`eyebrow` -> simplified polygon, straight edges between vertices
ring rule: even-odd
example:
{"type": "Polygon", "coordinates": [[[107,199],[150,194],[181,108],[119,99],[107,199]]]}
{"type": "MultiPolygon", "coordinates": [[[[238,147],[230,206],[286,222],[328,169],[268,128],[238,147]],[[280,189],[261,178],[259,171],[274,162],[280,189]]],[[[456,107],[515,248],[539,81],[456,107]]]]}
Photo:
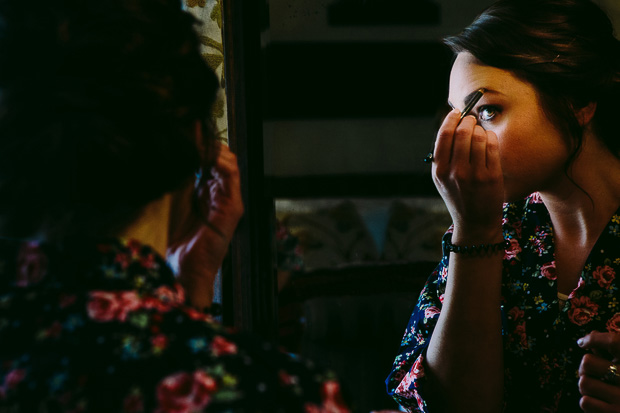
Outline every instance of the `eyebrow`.
{"type": "MultiPolygon", "coordinates": [[[[488,93],[495,94],[502,94],[502,93],[492,89],[481,87],[482,88],[477,88],[477,89],[470,93],[464,98],[464,102],[467,102],[466,105],[467,107],[469,103],[472,100],[479,90],[484,90],[484,94],[490,94],[488,93]]],[[[451,103],[449,99],[448,98],[447,102],[450,107],[454,109],[456,109],[456,107],[451,103]]]]}

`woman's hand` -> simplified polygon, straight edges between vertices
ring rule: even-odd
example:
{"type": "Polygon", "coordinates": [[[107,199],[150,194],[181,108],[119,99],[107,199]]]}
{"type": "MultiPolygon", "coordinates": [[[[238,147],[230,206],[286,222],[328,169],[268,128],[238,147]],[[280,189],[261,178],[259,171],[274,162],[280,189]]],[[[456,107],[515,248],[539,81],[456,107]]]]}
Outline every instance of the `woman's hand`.
{"type": "Polygon", "coordinates": [[[215,243],[215,234],[220,235],[220,238],[229,243],[233,235],[238,223],[244,212],[240,186],[240,175],[236,155],[230,151],[228,146],[222,144],[215,163],[210,172],[210,178],[205,181],[205,186],[196,189],[199,203],[206,228],[215,243]]]}
{"type": "MultiPolygon", "coordinates": [[[[582,396],[580,406],[583,411],[590,413],[597,413],[620,412],[620,376],[615,376],[610,370],[610,366],[615,365],[620,361],[620,334],[612,333],[592,332],[578,341],[579,346],[593,351],[585,355],[582,359],[579,369],[579,390],[582,396]]],[[[620,366],[617,373],[620,374],[620,366]]]]}
{"type": "Polygon", "coordinates": [[[227,146],[222,144],[217,159],[210,171],[203,171],[211,174],[204,182],[203,186],[195,189],[195,194],[190,194],[193,188],[189,187],[189,192],[180,198],[181,205],[172,210],[186,210],[185,217],[171,232],[171,244],[168,250],[168,261],[177,269],[179,280],[185,289],[190,303],[197,308],[201,309],[211,305],[213,296],[213,282],[226,254],[237,225],[244,212],[240,186],[240,176],[236,157],[227,146]]]}
{"type": "Polygon", "coordinates": [[[491,131],[486,131],[478,125],[475,116],[466,116],[459,124],[460,114],[456,109],[448,114],[439,130],[434,152],[433,177],[435,184],[446,204],[454,222],[454,242],[494,243],[498,241],[501,235],[502,210],[504,191],[497,136],[491,131]]]}

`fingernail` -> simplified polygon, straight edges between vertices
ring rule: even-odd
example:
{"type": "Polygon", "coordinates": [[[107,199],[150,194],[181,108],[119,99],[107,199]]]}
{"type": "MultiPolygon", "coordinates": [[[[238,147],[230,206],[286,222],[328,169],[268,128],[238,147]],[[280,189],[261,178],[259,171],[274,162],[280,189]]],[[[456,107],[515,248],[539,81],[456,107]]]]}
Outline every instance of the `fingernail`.
{"type": "Polygon", "coordinates": [[[583,347],[584,341],[584,340],[585,339],[581,338],[577,340],[577,343],[579,347],[583,347]]]}

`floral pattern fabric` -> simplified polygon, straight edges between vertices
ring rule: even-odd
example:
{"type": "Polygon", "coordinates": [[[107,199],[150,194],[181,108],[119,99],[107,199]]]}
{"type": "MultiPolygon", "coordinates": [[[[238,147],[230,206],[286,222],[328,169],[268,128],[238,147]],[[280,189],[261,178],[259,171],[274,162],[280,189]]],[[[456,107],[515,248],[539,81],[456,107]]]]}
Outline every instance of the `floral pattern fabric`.
{"type": "MultiPolygon", "coordinates": [[[[550,216],[539,195],[535,193],[518,203],[505,204],[504,209],[503,232],[510,244],[505,253],[503,265],[502,299],[498,306],[502,313],[505,378],[504,412],[579,412],[578,367],[585,352],[576,345],[577,340],[592,331],[620,332],[619,282],[617,276],[620,264],[620,209],[614,214],[589,255],[577,286],[564,302],[558,298],[555,267],[553,232],[550,216]]],[[[425,395],[424,355],[441,310],[450,256],[444,256],[422,291],[406,330],[391,373],[386,381],[388,391],[397,402],[412,412],[430,412],[425,395]]]]}
{"type": "Polygon", "coordinates": [[[60,250],[36,243],[0,240],[0,410],[24,412],[150,412],[165,413],[226,412],[304,412],[309,413],[348,412],[342,399],[339,384],[332,375],[303,360],[281,353],[268,344],[231,332],[212,320],[210,316],[186,306],[184,292],[164,260],[149,247],[134,241],[110,241],[93,246],[76,245],[60,250]]]}

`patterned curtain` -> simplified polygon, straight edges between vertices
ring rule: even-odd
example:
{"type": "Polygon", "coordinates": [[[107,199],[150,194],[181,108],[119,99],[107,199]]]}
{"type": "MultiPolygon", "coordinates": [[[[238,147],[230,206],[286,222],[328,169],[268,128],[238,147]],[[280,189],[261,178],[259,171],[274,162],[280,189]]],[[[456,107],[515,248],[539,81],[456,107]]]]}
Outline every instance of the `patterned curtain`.
{"type": "Polygon", "coordinates": [[[184,0],[186,9],[202,22],[200,29],[200,34],[203,56],[209,65],[219,77],[222,88],[213,109],[213,117],[216,121],[217,134],[218,138],[225,143],[228,143],[227,109],[226,101],[224,71],[224,57],[222,35],[222,0],[184,0]]]}

